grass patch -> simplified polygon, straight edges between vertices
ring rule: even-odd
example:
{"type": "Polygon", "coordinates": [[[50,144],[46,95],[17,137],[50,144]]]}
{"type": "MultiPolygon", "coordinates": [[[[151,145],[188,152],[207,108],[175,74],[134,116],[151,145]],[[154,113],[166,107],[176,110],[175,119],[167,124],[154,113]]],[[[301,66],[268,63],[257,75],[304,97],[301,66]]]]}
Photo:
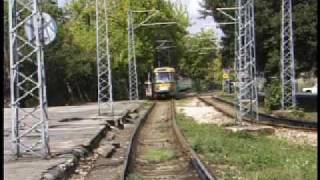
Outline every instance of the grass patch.
{"type": "Polygon", "coordinates": [[[142,106],[145,107],[151,106],[153,102],[151,100],[147,100],[143,102],[142,106]]]}
{"type": "MultiPolygon", "coordinates": [[[[198,124],[181,114],[178,114],[177,119],[177,123],[181,128],[191,144],[193,149],[200,154],[210,163],[218,165],[224,165],[233,166],[240,171],[240,174],[233,172],[228,173],[228,177],[236,177],[241,179],[256,180],[268,180],[272,179],[291,180],[299,179],[308,180],[313,180],[317,179],[317,155],[316,148],[308,145],[301,145],[291,144],[284,140],[279,139],[275,137],[256,136],[245,133],[236,133],[226,132],[224,129],[213,124],[198,124]]],[[[222,174],[217,174],[218,178],[222,178],[222,174]]]]}
{"type": "Polygon", "coordinates": [[[145,155],[143,156],[143,160],[144,159],[151,162],[158,162],[167,161],[172,159],[176,157],[176,153],[172,150],[162,148],[160,149],[149,149],[145,155]]]}
{"type": "Polygon", "coordinates": [[[130,175],[129,173],[128,179],[131,180],[143,180],[143,176],[142,178],[141,174],[137,173],[131,173],[130,175]]]}

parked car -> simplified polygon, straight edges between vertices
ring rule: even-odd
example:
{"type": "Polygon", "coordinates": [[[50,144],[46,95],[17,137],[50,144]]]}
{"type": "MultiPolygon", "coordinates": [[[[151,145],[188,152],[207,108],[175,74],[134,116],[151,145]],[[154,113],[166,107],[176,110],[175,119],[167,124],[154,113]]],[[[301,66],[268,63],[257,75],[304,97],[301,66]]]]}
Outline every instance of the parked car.
{"type": "Polygon", "coordinates": [[[316,83],[313,87],[305,88],[302,89],[303,92],[308,93],[317,94],[317,85],[316,83]]]}

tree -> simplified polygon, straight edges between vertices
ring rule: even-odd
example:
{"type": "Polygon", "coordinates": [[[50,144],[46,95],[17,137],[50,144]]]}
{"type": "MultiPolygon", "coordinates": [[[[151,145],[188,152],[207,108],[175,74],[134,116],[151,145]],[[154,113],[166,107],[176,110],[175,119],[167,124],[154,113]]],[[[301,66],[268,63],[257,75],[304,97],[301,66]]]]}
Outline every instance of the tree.
{"type": "MultiPolygon", "coordinates": [[[[256,44],[256,49],[257,71],[266,71],[266,75],[279,76],[280,72],[280,51],[281,7],[281,1],[256,0],[255,2],[256,44]]],[[[293,14],[294,36],[295,49],[296,71],[298,75],[301,72],[312,71],[314,66],[315,68],[317,63],[316,50],[316,30],[317,18],[316,14],[317,0],[293,0],[293,14]]],[[[203,0],[202,7],[207,10],[211,10],[213,13],[211,14],[206,11],[201,11],[204,17],[208,16],[212,16],[219,22],[227,21],[226,17],[217,11],[216,8],[223,7],[235,7],[234,0],[203,0]]],[[[234,60],[233,56],[234,52],[234,27],[230,26],[221,26],[222,29],[227,36],[226,38],[223,38],[223,46],[222,55],[224,60],[224,64],[232,64],[234,60]]]]}
{"type": "MultiPolygon", "coordinates": [[[[94,1],[77,0],[62,10],[49,8],[57,19],[62,19],[58,23],[59,30],[57,38],[54,43],[47,47],[45,52],[48,96],[50,105],[59,105],[69,103],[96,101],[97,95],[96,56],[95,17],[95,5],[94,1]],[[58,14],[63,12],[65,14],[58,14]]],[[[142,28],[136,31],[136,53],[140,86],[146,78],[148,71],[152,70],[154,62],[154,56],[156,51],[154,47],[154,42],[159,38],[164,38],[175,41],[177,47],[172,54],[173,64],[179,64],[179,60],[183,57],[184,48],[182,40],[186,33],[186,29],[188,22],[184,11],[171,3],[163,0],[155,1],[144,0],[140,1],[131,1],[131,9],[161,9],[161,14],[151,20],[154,22],[165,21],[176,21],[178,25],[166,28],[158,27],[146,28],[142,28]]],[[[127,1],[109,1],[109,25],[110,47],[112,66],[114,100],[127,98],[128,79],[127,42],[127,14],[129,5],[127,1]]],[[[142,14],[135,17],[136,21],[144,19],[147,16],[142,14]]]]}
{"type": "Polygon", "coordinates": [[[216,36],[212,30],[208,31],[203,31],[199,33],[192,36],[187,36],[184,41],[186,51],[184,58],[180,62],[179,67],[179,71],[190,76],[188,77],[198,80],[202,79],[207,81],[207,83],[218,78],[213,76],[220,70],[214,68],[214,64],[220,63],[214,61],[216,60],[218,61],[222,59],[219,56],[219,50],[215,42],[216,36]]]}
{"type": "Polygon", "coordinates": [[[3,11],[4,9],[4,14],[3,18],[4,26],[3,28],[4,32],[4,44],[3,48],[4,56],[3,62],[4,72],[4,85],[3,89],[4,95],[4,104],[6,107],[9,103],[10,91],[10,67],[9,48],[9,38],[8,19],[8,3],[6,2],[3,3],[4,6],[3,11]]]}

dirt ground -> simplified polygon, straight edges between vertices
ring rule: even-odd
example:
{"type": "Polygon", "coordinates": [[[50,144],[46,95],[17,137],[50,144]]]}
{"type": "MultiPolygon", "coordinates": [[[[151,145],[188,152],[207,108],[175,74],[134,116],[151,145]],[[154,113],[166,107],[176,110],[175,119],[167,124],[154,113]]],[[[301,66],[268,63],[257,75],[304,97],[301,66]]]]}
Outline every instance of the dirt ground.
{"type": "Polygon", "coordinates": [[[176,106],[177,113],[184,113],[186,116],[191,117],[197,122],[201,124],[204,123],[211,123],[220,125],[234,123],[234,120],[226,116],[225,116],[220,112],[216,110],[212,107],[206,105],[198,99],[197,98],[193,98],[185,101],[185,103],[177,103],[176,106]]]}
{"type": "Polygon", "coordinates": [[[305,131],[291,129],[285,128],[276,128],[275,135],[278,137],[283,138],[295,143],[302,144],[309,144],[313,146],[317,146],[317,132],[305,131]]]}

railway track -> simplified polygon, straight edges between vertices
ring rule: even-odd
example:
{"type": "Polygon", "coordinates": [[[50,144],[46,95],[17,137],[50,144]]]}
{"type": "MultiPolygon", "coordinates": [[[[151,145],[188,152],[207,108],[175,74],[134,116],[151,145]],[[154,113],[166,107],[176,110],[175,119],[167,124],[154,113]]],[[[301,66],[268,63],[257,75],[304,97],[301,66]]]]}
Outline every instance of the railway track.
{"type": "Polygon", "coordinates": [[[143,121],[137,126],[135,131],[132,136],[129,146],[123,172],[122,179],[162,179],[178,179],[190,180],[203,179],[214,179],[210,174],[194,152],[190,147],[178,128],[174,119],[175,113],[174,100],[168,101],[157,101],[152,111],[144,121],[143,121]]]}
{"type": "MultiPolygon", "coordinates": [[[[244,118],[244,121],[252,123],[260,124],[269,125],[277,127],[293,128],[296,129],[307,130],[316,131],[317,129],[317,122],[298,120],[293,120],[284,118],[274,117],[266,114],[260,113],[259,114],[259,121],[254,120],[249,117],[248,116],[244,118]]],[[[206,104],[214,107],[226,115],[230,117],[235,118],[234,108],[234,104],[232,103],[217,97],[211,97],[213,96],[207,97],[199,97],[197,98],[206,104]]]]}
{"type": "MultiPolygon", "coordinates": [[[[111,180],[150,179],[161,180],[168,179],[180,179],[191,180],[202,179],[206,180],[215,179],[209,172],[195,152],[191,148],[177,125],[175,119],[175,107],[173,99],[165,101],[157,101],[149,108],[141,109],[137,112],[139,115],[127,122],[126,128],[122,129],[110,129],[107,136],[100,143],[100,147],[106,147],[113,146],[115,147],[110,154],[105,157],[98,156],[95,152],[91,157],[80,162],[80,168],[77,169],[77,173],[73,175],[71,179],[86,179],[90,180],[107,179],[111,180]],[[82,175],[84,173],[87,175],[82,175]]],[[[197,97],[206,104],[214,107],[229,117],[234,117],[234,108],[231,104],[216,100],[209,96],[205,98],[197,97]]],[[[264,121],[260,119],[261,123],[270,125],[270,123],[264,121]]],[[[257,123],[247,119],[250,123],[257,123]]],[[[283,126],[277,122],[276,126],[283,126]]]]}

